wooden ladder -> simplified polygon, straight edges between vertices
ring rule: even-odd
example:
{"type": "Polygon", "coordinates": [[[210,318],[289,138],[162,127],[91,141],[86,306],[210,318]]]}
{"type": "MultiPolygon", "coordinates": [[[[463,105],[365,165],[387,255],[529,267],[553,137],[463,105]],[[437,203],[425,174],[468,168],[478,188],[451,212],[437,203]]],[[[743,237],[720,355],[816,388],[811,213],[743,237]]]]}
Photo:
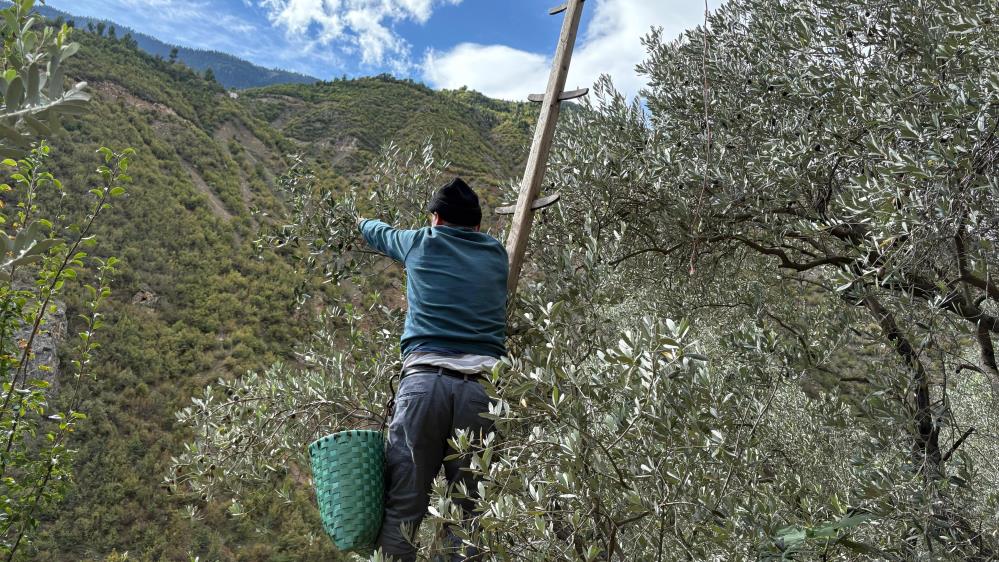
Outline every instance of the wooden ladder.
{"type": "Polygon", "coordinates": [[[557,192],[539,199],[560,110],[561,102],[581,97],[589,93],[587,88],[565,93],[564,89],[583,9],[584,0],[568,0],[566,3],[550,10],[551,15],[566,12],[546,92],[529,96],[529,101],[543,104],[541,110],[525,172],[516,205],[496,209],[496,214],[513,214],[513,219],[506,244],[509,260],[508,290],[512,297],[517,289],[535,211],[542,209],[555,203],[560,198],[557,192]]]}

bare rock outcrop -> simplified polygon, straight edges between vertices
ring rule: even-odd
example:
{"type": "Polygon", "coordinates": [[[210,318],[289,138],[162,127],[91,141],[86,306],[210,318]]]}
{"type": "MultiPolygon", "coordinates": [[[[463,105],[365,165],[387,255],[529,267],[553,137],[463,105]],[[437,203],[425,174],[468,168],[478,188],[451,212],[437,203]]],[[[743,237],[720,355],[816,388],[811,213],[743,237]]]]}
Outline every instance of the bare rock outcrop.
{"type": "Polygon", "coordinates": [[[131,302],[133,305],[148,306],[153,306],[158,302],[159,298],[155,293],[149,290],[144,289],[138,291],[133,297],[131,302]]]}
{"type": "MultiPolygon", "coordinates": [[[[49,305],[53,308],[45,313],[38,332],[32,342],[32,352],[27,369],[27,380],[34,379],[48,381],[54,389],[58,383],[60,372],[60,362],[57,350],[66,337],[67,329],[66,305],[61,302],[55,301],[49,305]]],[[[15,334],[15,340],[20,348],[26,346],[31,333],[32,324],[25,324],[15,334]]]]}

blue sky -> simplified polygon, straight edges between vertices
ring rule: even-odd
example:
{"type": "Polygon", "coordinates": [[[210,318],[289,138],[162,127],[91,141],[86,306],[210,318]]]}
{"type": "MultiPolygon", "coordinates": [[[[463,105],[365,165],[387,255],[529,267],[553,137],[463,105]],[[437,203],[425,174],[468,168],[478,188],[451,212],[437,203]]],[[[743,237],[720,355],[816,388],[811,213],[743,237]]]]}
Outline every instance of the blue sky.
{"type": "MultiPolygon", "coordinates": [[[[546,10],[561,0],[526,0],[48,0],[48,5],[73,14],[109,19],[173,44],[227,52],[264,66],[292,70],[326,79],[342,75],[357,76],[387,72],[416,79],[438,88],[470,87],[495,97],[518,99],[543,89],[563,16],[549,16],[546,10]]],[[[644,81],[633,71],[644,55],[639,39],[653,26],[662,26],[671,37],[702,22],[704,5],[700,0],[587,0],[569,87],[588,86],[601,74],[610,74],[618,87],[630,95],[637,94],[644,81]]]]}

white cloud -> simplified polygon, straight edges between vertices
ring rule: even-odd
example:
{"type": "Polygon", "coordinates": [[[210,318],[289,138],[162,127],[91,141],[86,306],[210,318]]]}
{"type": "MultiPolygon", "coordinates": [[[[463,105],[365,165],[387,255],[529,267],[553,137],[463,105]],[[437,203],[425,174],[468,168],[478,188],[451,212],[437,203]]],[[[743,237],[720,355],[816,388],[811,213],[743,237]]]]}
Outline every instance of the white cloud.
{"type": "Polygon", "coordinates": [[[403,21],[414,21],[423,25],[430,17],[437,5],[458,4],[463,0],[257,0],[258,5],[266,9],[271,22],[284,28],[291,41],[307,45],[306,50],[314,51],[317,46],[337,45],[345,53],[359,52],[362,64],[379,67],[387,62],[396,70],[405,69],[409,64],[410,44],[393,30],[393,24],[403,21]]]}
{"type": "Polygon", "coordinates": [[[549,60],[544,56],[500,45],[483,45],[464,43],[443,54],[432,51],[428,52],[424,61],[424,80],[437,87],[455,89],[466,85],[494,97],[505,99],[516,99],[525,97],[525,88],[543,90],[549,71],[549,60]]]}
{"type": "MultiPolygon", "coordinates": [[[[697,0],[590,0],[585,8],[594,10],[588,27],[579,35],[565,89],[590,86],[602,74],[609,74],[618,88],[628,95],[635,96],[645,84],[634,69],[646,56],[641,40],[654,26],[663,27],[666,37],[674,37],[703,21],[703,4],[697,0]]],[[[465,43],[445,52],[429,52],[423,60],[423,78],[433,87],[450,89],[466,86],[493,97],[523,101],[529,93],[541,93],[545,88],[553,53],[537,54],[500,45],[478,45],[465,43]]]]}

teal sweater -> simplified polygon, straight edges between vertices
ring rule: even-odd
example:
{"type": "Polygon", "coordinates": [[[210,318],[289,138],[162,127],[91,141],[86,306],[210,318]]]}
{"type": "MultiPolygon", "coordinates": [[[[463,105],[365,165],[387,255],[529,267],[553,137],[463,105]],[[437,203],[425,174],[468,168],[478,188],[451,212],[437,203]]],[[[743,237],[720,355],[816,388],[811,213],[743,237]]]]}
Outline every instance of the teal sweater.
{"type": "Polygon", "coordinates": [[[402,357],[414,351],[458,354],[463,353],[500,357],[505,354],[508,259],[504,246],[492,236],[459,227],[442,226],[415,230],[398,230],[378,220],[365,220],[359,226],[362,236],[372,248],[403,264],[407,273],[408,310],[401,342],[402,357]]]}

